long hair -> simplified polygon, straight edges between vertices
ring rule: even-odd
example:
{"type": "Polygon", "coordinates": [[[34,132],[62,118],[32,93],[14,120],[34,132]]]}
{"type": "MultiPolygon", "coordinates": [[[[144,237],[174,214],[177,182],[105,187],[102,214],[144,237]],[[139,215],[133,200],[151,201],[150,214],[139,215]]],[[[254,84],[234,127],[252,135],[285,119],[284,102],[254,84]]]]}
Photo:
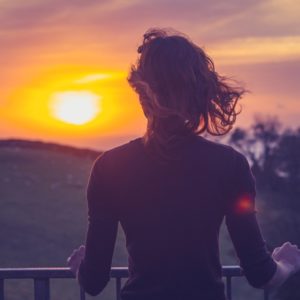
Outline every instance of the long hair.
{"type": "Polygon", "coordinates": [[[203,50],[184,35],[176,31],[155,28],[149,30],[144,34],[142,44],[138,48],[139,57],[135,65],[132,65],[128,78],[128,82],[137,93],[143,110],[148,122],[144,140],[145,144],[152,145],[162,156],[164,151],[179,143],[189,136],[196,135],[206,132],[212,135],[224,135],[232,128],[238,114],[237,103],[245,92],[243,88],[229,83],[227,78],[219,75],[215,70],[213,61],[203,50]]]}

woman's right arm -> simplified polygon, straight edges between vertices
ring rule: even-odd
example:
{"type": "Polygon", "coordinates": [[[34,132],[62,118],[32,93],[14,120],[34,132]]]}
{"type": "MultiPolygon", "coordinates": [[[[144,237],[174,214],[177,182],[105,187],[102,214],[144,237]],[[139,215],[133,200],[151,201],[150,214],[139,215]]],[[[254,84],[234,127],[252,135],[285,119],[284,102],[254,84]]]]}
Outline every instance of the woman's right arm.
{"type": "Polygon", "coordinates": [[[276,262],[272,257],[270,253],[267,249],[265,241],[262,235],[254,212],[249,211],[249,212],[227,214],[225,219],[227,227],[229,233],[242,269],[245,276],[250,285],[256,288],[263,288],[266,283],[277,273],[277,266],[276,262]]]}
{"type": "Polygon", "coordinates": [[[294,245],[292,245],[288,242],[275,249],[272,255],[267,249],[256,218],[255,199],[256,194],[255,181],[246,158],[239,153],[235,153],[235,157],[232,170],[233,171],[231,179],[227,184],[229,188],[229,196],[226,208],[225,219],[228,230],[233,243],[242,268],[249,283],[256,288],[271,288],[280,286],[290,275],[300,270],[300,250],[294,245]]]}

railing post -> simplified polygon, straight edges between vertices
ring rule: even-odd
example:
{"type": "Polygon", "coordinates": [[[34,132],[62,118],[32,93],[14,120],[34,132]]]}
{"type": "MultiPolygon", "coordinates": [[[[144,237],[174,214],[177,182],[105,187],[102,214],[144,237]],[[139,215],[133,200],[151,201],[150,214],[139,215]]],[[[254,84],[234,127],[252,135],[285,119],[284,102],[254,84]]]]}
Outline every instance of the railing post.
{"type": "Polygon", "coordinates": [[[50,289],[49,278],[35,278],[34,281],[34,299],[37,300],[50,300],[50,289]]]}
{"type": "Polygon", "coordinates": [[[120,296],[121,286],[121,277],[116,277],[116,298],[117,300],[121,300],[121,294],[120,296]]]}
{"type": "Polygon", "coordinates": [[[231,276],[226,276],[226,292],[228,300],[232,300],[232,291],[231,280],[231,276]]]}
{"type": "Polygon", "coordinates": [[[4,300],[4,279],[0,279],[0,300],[4,300]]]}
{"type": "Polygon", "coordinates": [[[269,293],[268,289],[264,289],[264,300],[268,300],[269,298],[269,293]]]}
{"type": "Polygon", "coordinates": [[[85,292],[81,286],[80,289],[80,300],[85,300],[86,299],[85,296],[85,292]]]}

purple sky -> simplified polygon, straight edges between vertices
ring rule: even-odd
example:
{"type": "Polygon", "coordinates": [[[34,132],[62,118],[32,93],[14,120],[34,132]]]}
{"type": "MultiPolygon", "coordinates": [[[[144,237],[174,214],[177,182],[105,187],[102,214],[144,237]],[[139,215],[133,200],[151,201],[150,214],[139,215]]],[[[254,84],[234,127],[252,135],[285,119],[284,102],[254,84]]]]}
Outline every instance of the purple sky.
{"type": "MultiPolygon", "coordinates": [[[[218,71],[242,81],[251,92],[243,101],[244,113],[238,121],[238,125],[249,125],[255,113],[277,115],[286,126],[300,126],[300,92],[299,88],[300,68],[300,0],[252,0],[204,1],[200,0],[188,1],[145,1],[137,0],[129,1],[119,0],[107,1],[25,0],[0,0],[0,89],[1,93],[0,104],[0,137],[35,137],[33,130],[28,134],[19,125],[8,109],[11,101],[15,101],[14,93],[25,86],[29,86],[32,80],[47,70],[56,67],[61,69],[65,66],[96,66],[100,70],[128,71],[130,64],[136,60],[136,49],[145,30],[151,27],[171,27],[189,35],[194,42],[203,47],[214,60],[218,71]]],[[[102,138],[102,145],[109,147],[140,134],[140,129],[135,130],[133,126],[129,126],[127,131],[115,132],[102,138]]],[[[86,146],[98,146],[98,139],[96,135],[85,139],[72,136],[68,142],[86,146]]],[[[43,138],[37,131],[36,138],[43,138]]]]}

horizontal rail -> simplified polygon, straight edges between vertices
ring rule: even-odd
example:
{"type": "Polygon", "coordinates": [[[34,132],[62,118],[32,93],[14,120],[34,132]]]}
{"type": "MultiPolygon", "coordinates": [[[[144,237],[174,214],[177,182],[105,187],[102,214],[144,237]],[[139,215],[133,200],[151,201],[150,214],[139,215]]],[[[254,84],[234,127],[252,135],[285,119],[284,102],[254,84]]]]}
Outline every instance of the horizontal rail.
{"type": "MultiPolygon", "coordinates": [[[[0,268],[0,279],[26,279],[47,278],[75,278],[75,277],[68,267],[48,267],[46,268],[0,268]]],[[[125,278],[129,276],[128,269],[127,267],[113,267],[111,270],[111,277],[116,278],[125,278]]]]}
{"type": "MultiPolygon", "coordinates": [[[[0,268],[0,279],[25,279],[46,278],[75,278],[75,277],[68,267],[50,267],[48,268],[0,268]]],[[[222,266],[222,276],[227,277],[238,277],[243,276],[243,272],[239,266],[222,266]]],[[[111,278],[125,278],[129,276],[128,267],[111,267],[111,278]]]]}

